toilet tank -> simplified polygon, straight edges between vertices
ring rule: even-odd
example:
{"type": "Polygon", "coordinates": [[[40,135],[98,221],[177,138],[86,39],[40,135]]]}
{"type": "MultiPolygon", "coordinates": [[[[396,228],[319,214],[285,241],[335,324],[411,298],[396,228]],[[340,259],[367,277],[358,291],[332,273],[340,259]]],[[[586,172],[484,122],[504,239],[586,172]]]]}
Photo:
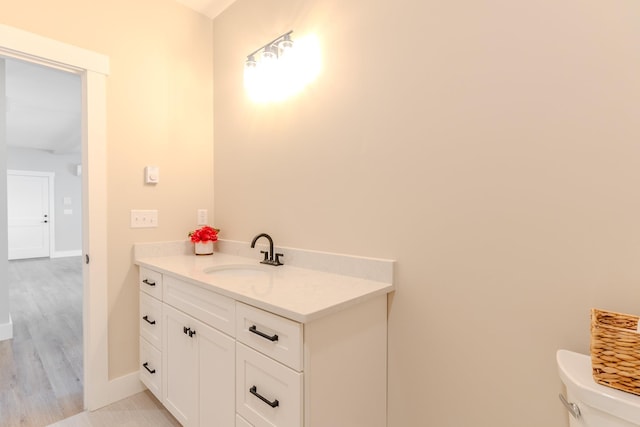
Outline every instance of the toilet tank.
{"type": "Polygon", "coordinates": [[[635,395],[598,384],[593,380],[590,356],[572,352],[567,350],[558,350],[556,357],[559,375],[567,390],[567,402],[576,404],[580,412],[580,417],[569,416],[569,427],[640,427],[640,396],[635,395]]]}

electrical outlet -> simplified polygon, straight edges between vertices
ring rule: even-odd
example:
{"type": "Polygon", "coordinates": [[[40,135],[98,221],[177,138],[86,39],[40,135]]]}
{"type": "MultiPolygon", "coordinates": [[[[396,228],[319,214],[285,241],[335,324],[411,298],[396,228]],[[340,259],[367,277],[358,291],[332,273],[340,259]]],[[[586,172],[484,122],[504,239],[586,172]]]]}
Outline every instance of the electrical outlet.
{"type": "Polygon", "coordinates": [[[197,225],[207,225],[208,223],[208,213],[207,209],[198,209],[197,212],[197,225]]]}
{"type": "Polygon", "coordinates": [[[131,210],[131,228],[153,228],[158,227],[158,210],[131,210]]]}

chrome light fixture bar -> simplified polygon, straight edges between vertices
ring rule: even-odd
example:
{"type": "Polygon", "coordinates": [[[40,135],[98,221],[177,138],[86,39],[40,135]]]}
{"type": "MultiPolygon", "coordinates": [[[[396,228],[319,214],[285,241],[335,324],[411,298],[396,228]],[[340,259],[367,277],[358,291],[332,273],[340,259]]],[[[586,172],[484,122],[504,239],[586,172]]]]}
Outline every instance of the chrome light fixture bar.
{"type": "Polygon", "coordinates": [[[253,68],[257,66],[255,55],[263,50],[262,57],[268,59],[276,59],[286,51],[293,47],[293,42],[290,37],[293,31],[292,29],[252,52],[247,57],[245,64],[245,68],[253,68]]]}

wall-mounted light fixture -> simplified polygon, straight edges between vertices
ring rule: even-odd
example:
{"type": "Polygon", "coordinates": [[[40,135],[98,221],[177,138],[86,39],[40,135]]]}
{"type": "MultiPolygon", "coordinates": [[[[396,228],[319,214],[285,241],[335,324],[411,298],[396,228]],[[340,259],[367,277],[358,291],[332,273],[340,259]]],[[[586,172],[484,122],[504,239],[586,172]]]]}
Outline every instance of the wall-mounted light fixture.
{"type": "Polygon", "coordinates": [[[317,37],[313,36],[307,36],[296,40],[295,46],[291,37],[292,31],[288,31],[269,42],[247,55],[244,67],[244,82],[246,91],[250,99],[255,102],[264,103],[281,101],[298,92],[317,77],[320,67],[320,55],[317,37]]]}
{"type": "Polygon", "coordinates": [[[279,36],[275,39],[257,49],[248,55],[245,64],[245,69],[254,69],[259,65],[255,58],[258,53],[261,53],[260,60],[263,62],[270,62],[276,60],[282,56],[286,56],[293,48],[293,42],[290,37],[293,31],[292,30],[279,36]]]}

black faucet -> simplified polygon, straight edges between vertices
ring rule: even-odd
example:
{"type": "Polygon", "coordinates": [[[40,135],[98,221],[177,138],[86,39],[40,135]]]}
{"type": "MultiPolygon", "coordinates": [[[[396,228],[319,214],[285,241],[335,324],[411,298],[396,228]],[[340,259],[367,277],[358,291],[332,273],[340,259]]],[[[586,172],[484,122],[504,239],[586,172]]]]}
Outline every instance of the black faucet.
{"type": "Polygon", "coordinates": [[[264,259],[260,263],[275,266],[284,265],[280,261],[280,257],[284,256],[282,253],[278,253],[274,254],[274,244],[272,239],[267,233],[262,233],[256,236],[255,236],[251,244],[251,248],[255,248],[256,241],[260,238],[263,237],[267,238],[269,242],[269,251],[259,251],[264,255],[264,259]]]}

